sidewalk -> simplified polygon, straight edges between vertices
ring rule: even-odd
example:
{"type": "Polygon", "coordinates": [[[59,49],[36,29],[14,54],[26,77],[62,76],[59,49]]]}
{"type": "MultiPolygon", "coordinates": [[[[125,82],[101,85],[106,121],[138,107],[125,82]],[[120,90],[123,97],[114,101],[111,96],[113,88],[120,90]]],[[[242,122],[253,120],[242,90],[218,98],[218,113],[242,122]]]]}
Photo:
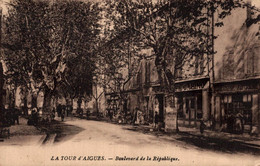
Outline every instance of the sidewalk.
{"type": "MultiPolygon", "coordinates": [[[[18,125],[16,124],[9,127],[10,131],[10,138],[4,137],[5,138],[0,138],[0,146],[7,146],[14,145],[25,146],[34,145],[38,146],[45,145],[51,145],[57,142],[63,141],[69,139],[69,138],[83,130],[83,129],[80,128],[76,126],[68,125],[62,122],[61,121],[60,117],[56,117],[55,120],[50,123],[43,125],[39,125],[36,127],[32,125],[27,125],[27,119],[20,117],[20,124],[18,125]]],[[[68,118],[66,116],[65,120],[68,118]]],[[[73,117],[68,117],[71,118],[73,117]]]]}
{"type": "MultiPolygon", "coordinates": [[[[109,123],[117,124],[119,125],[128,126],[128,130],[136,131],[140,131],[144,133],[148,133],[158,135],[165,135],[172,136],[176,134],[181,135],[187,135],[187,134],[192,136],[205,137],[219,139],[223,139],[228,140],[239,141],[244,143],[253,144],[258,147],[260,148],[260,137],[254,136],[249,135],[248,133],[238,134],[234,134],[223,132],[208,130],[204,130],[204,132],[205,133],[201,134],[199,129],[195,128],[183,127],[179,127],[179,132],[177,133],[167,133],[163,131],[154,131],[153,127],[150,123],[150,125],[133,125],[121,123],[119,123],[115,121],[110,121],[109,118],[101,118],[97,119],[96,117],[91,117],[87,120],[103,121],[109,123]]],[[[83,118],[81,119],[85,119],[87,118],[83,118]]]]}
{"type": "Polygon", "coordinates": [[[222,139],[230,139],[239,141],[248,142],[254,142],[260,146],[260,137],[254,136],[252,136],[247,133],[239,134],[235,134],[224,132],[208,130],[204,130],[204,133],[202,134],[200,133],[199,129],[193,128],[183,127],[179,127],[180,132],[187,133],[188,133],[192,135],[204,135],[202,136],[208,137],[212,137],[222,139]]]}
{"type": "Polygon", "coordinates": [[[182,146],[186,147],[187,144],[198,148],[229,153],[240,153],[256,155],[260,155],[260,138],[255,136],[251,136],[245,133],[241,135],[237,134],[233,134],[208,130],[205,130],[203,134],[200,133],[199,129],[193,128],[179,127],[179,133],[167,133],[163,131],[154,131],[152,125],[124,125],[126,130],[129,130],[143,133],[144,134],[149,134],[154,135],[161,139],[167,140],[171,142],[178,142],[182,146]]]}
{"type": "Polygon", "coordinates": [[[41,144],[43,140],[44,140],[46,136],[45,133],[42,132],[36,129],[36,127],[27,125],[27,119],[20,117],[19,120],[19,124],[18,126],[16,122],[15,125],[13,125],[9,127],[10,131],[10,138],[4,137],[5,138],[0,138],[2,141],[0,142],[0,146],[3,145],[19,145],[23,146],[24,145],[41,144]]]}

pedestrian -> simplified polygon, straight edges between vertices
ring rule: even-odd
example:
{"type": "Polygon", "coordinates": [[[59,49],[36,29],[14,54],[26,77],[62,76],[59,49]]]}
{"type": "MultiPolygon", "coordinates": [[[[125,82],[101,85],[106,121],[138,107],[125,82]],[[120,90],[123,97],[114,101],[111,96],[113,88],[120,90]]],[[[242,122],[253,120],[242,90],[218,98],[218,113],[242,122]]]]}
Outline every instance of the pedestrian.
{"type": "Polygon", "coordinates": [[[55,118],[55,111],[56,113],[55,108],[54,106],[51,113],[51,120],[54,120],[55,118]]]}
{"type": "Polygon", "coordinates": [[[111,111],[112,111],[109,107],[107,110],[107,114],[110,120],[111,122],[112,120],[112,115],[111,111]]]}
{"type": "Polygon", "coordinates": [[[11,124],[11,125],[15,125],[15,114],[13,109],[11,108],[10,108],[6,111],[8,111],[8,118],[11,124]]]}
{"type": "Polygon", "coordinates": [[[35,106],[32,111],[32,124],[34,125],[38,125],[39,115],[38,110],[35,106]]]}
{"type": "Polygon", "coordinates": [[[19,126],[19,111],[16,107],[14,110],[14,112],[13,117],[14,115],[13,119],[14,117],[14,123],[16,121],[19,126]]]}
{"type": "Polygon", "coordinates": [[[64,115],[65,113],[63,109],[62,109],[61,113],[60,117],[61,115],[61,121],[64,121],[64,115]]]}
{"type": "Polygon", "coordinates": [[[62,108],[61,104],[60,103],[57,107],[58,118],[59,117],[61,116],[62,108]]]}
{"type": "Polygon", "coordinates": [[[23,105],[22,110],[24,115],[27,116],[28,116],[28,108],[24,106],[23,105]]]}
{"type": "Polygon", "coordinates": [[[154,128],[155,130],[159,130],[158,124],[159,120],[159,116],[157,111],[155,112],[154,121],[154,128]]]}
{"type": "Polygon", "coordinates": [[[136,107],[133,113],[132,125],[133,124],[134,126],[137,120],[137,113],[139,109],[136,107]]]}
{"type": "Polygon", "coordinates": [[[202,135],[206,127],[205,123],[204,123],[202,119],[200,122],[200,132],[202,135]]]}
{"type": "Polygon", "coordinates": [[[70,106],[68,105],[66,106],[66,110],[67,118],[69,116],[70,110],[70,106]]]}
{"type": "Polygon", "coordinates": [[[234,121],[235,125],[235,127],[236,129],[235,128],[236,132],[237,132],[241,134],[245,131],[244,130],[243,115],[239,112],[238,112],[235,117],[235,123],[234,121]]]}

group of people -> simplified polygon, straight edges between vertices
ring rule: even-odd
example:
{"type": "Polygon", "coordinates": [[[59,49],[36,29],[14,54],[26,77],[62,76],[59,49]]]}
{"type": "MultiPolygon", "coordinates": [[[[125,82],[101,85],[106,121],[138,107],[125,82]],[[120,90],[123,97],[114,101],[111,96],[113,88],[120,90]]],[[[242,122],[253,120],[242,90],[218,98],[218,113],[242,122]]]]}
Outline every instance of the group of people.
{"type": "Polygon", "coordinates": [[[59,104],[55,110],[55,107],[53,107],[51,114],[52,120],[54,120],[56,111],[57,111],[58,117],[61,117],[61,121],[64,121],[65,115],[68,117],[72,112],[73,109],[71,105],[67,105],[67,106],[59,104]]]}
{"type": "Polygon", "coordinates": [[[224,124],[227,131],[227,132],[234,133],[243,133],[244,131],[244,119],[243,115],[239,112],[235,113],[237,114],[232,113],[228,113],[225,117],[225,124],[224,124]]]}
{"type": "Polygon", "coordinates": [[[133,115],[132,116],[132,124],[144,124],[145,122],[145,118],[144,120],[145,114],[138,108],[137,107],[134,111],[133,115]]]}
{"type": "Polygon", "coordinates": [[[28,116],[28,120],[27,124],[30,125],[38,125],[40,123],[50,122],[50,120],[53,121],[55,119],[56,111],[59,118],[60,117],[62,122],[63,120],[64,122],[65,115],[68,116],[69,116],[70,113],[71,115],[72,110],[72,106],[66,106],[59,104],[56,109],[54,106],[50,113],[47,117],[47,118],[43,119],[45,118],[40,117],[38,108],[33,108],[31,113],[29,117],[28,116]]]}
{"type": "MultiPolygon", "coordinates": [[[[145,122],[145,118],[144,120],[145,114],[138,108],[136,108],[132,116],[132,124],[144,124],[145,122]]],[[[161,127],[163,127],[161,122],[160,117],[157,110],[155,112],[154,110],[153,123],[154,130],[155,130],[159,131],[161,127]]]]}
{"type": "MultiPolygon", "coordinates": [[[[146,114],[137,107],[130,113],[129,111],[123,112],[125,113],[119,116],[118,115],[118,120],[121,121],[135,125],[136,124],[148,124],[148,121],[145,120],[148,120],[144,118],[146,118],[146,114]],[[124,120],[121,119],[124,118],[124,120]]],[[[161,127],[163,127],[163,123],[162,125],[160,118],[161,119],[159,115],[158,111],[155,110],[152,119],[154,130],[160,130],[161,127]]],[[[113,109],[107,109],[107,116],[112,122],[114,111],[113,109]]]]}
{"type": "MultiPolygon", "coordinates": [[[[242,114],[239,112],[235,113],[229,112],[224,116],[224,119],[221,125],[221,129],[220,130],[225,132],[241,134],[244,132],[244,128],[245,122],[243,114],[242,114]]],[[[202,120],[200,122],[200,132],[203,133],[205,129],[209,126],[212,130],[213,128],[214,130],[215,124],[214,118],[211,118],[210,122],[212,123],[208,125],[202,120]]]]}
{"type": "Polygon", "coordinates": [[[27,124],[30,125],[38,125],[39,121],[39,112],[37,108],[35,108],[37,107],[33,108],[31,114],[28,119],[27,124]]]}
{"type": "Polygon", "coordinates": [[[0,126],[4,126],[7,127],[13,125],[15,125],[15,121],[19,126],[19,121],[20,111],[18,109],[14,108],[10,108],[6,109],[3,109],[0,113],[0,126]]]}

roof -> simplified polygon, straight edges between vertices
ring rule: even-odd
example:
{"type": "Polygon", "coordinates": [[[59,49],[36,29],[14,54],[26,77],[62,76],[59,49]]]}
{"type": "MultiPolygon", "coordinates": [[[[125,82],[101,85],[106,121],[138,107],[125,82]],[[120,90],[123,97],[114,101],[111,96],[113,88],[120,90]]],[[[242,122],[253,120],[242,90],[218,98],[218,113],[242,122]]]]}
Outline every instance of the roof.
{"type": "Polygon", "coordinates": [[[223,80],[214,82],[214,84],[220,84],[227,83],[240,82],[245,81],[256,80],[260,79],[260,76],[255,76],[257,77],[252,77],[240,79],[225,80],[223,80]]]}
{"type": "Polygon", "coordinates": [[[203,77],[189,78],[188,79],[175,81],[175,83],[179,83],[188,82],[200,80],[209,79],[209,77],[207,76],[205,77],[204,75],[203,77]]]}

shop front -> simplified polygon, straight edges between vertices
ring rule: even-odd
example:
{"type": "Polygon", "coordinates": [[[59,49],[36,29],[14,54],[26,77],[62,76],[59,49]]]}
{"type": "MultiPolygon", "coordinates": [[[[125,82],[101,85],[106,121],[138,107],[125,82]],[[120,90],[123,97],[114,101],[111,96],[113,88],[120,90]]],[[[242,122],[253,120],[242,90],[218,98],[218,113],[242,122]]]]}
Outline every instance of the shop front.
{"type": "Polygon", "coordinates": [[[249,80],[244,80],[225,82],[219,82],[214,84],[215,90],[215,99],[216,103],[214,115],[216,122],[217,126],[223,131],[234,133],[242,133],[246,132],[248,133],[257,132],[259,123],[259,92],[260,79],[247,79],[249,80]]]}
{"type": "Polygon", "coordinates": [[[178,126],[193,127],[199,127],[200,123],[201,120],[205,121],[209,120],[210,116],[209,91],[209,79],[207,78],[202,78],[200,79],[187,80],[181,81],[177,81],[175,86],[176,86],[177,109],[178,113],[178,126]]]}

